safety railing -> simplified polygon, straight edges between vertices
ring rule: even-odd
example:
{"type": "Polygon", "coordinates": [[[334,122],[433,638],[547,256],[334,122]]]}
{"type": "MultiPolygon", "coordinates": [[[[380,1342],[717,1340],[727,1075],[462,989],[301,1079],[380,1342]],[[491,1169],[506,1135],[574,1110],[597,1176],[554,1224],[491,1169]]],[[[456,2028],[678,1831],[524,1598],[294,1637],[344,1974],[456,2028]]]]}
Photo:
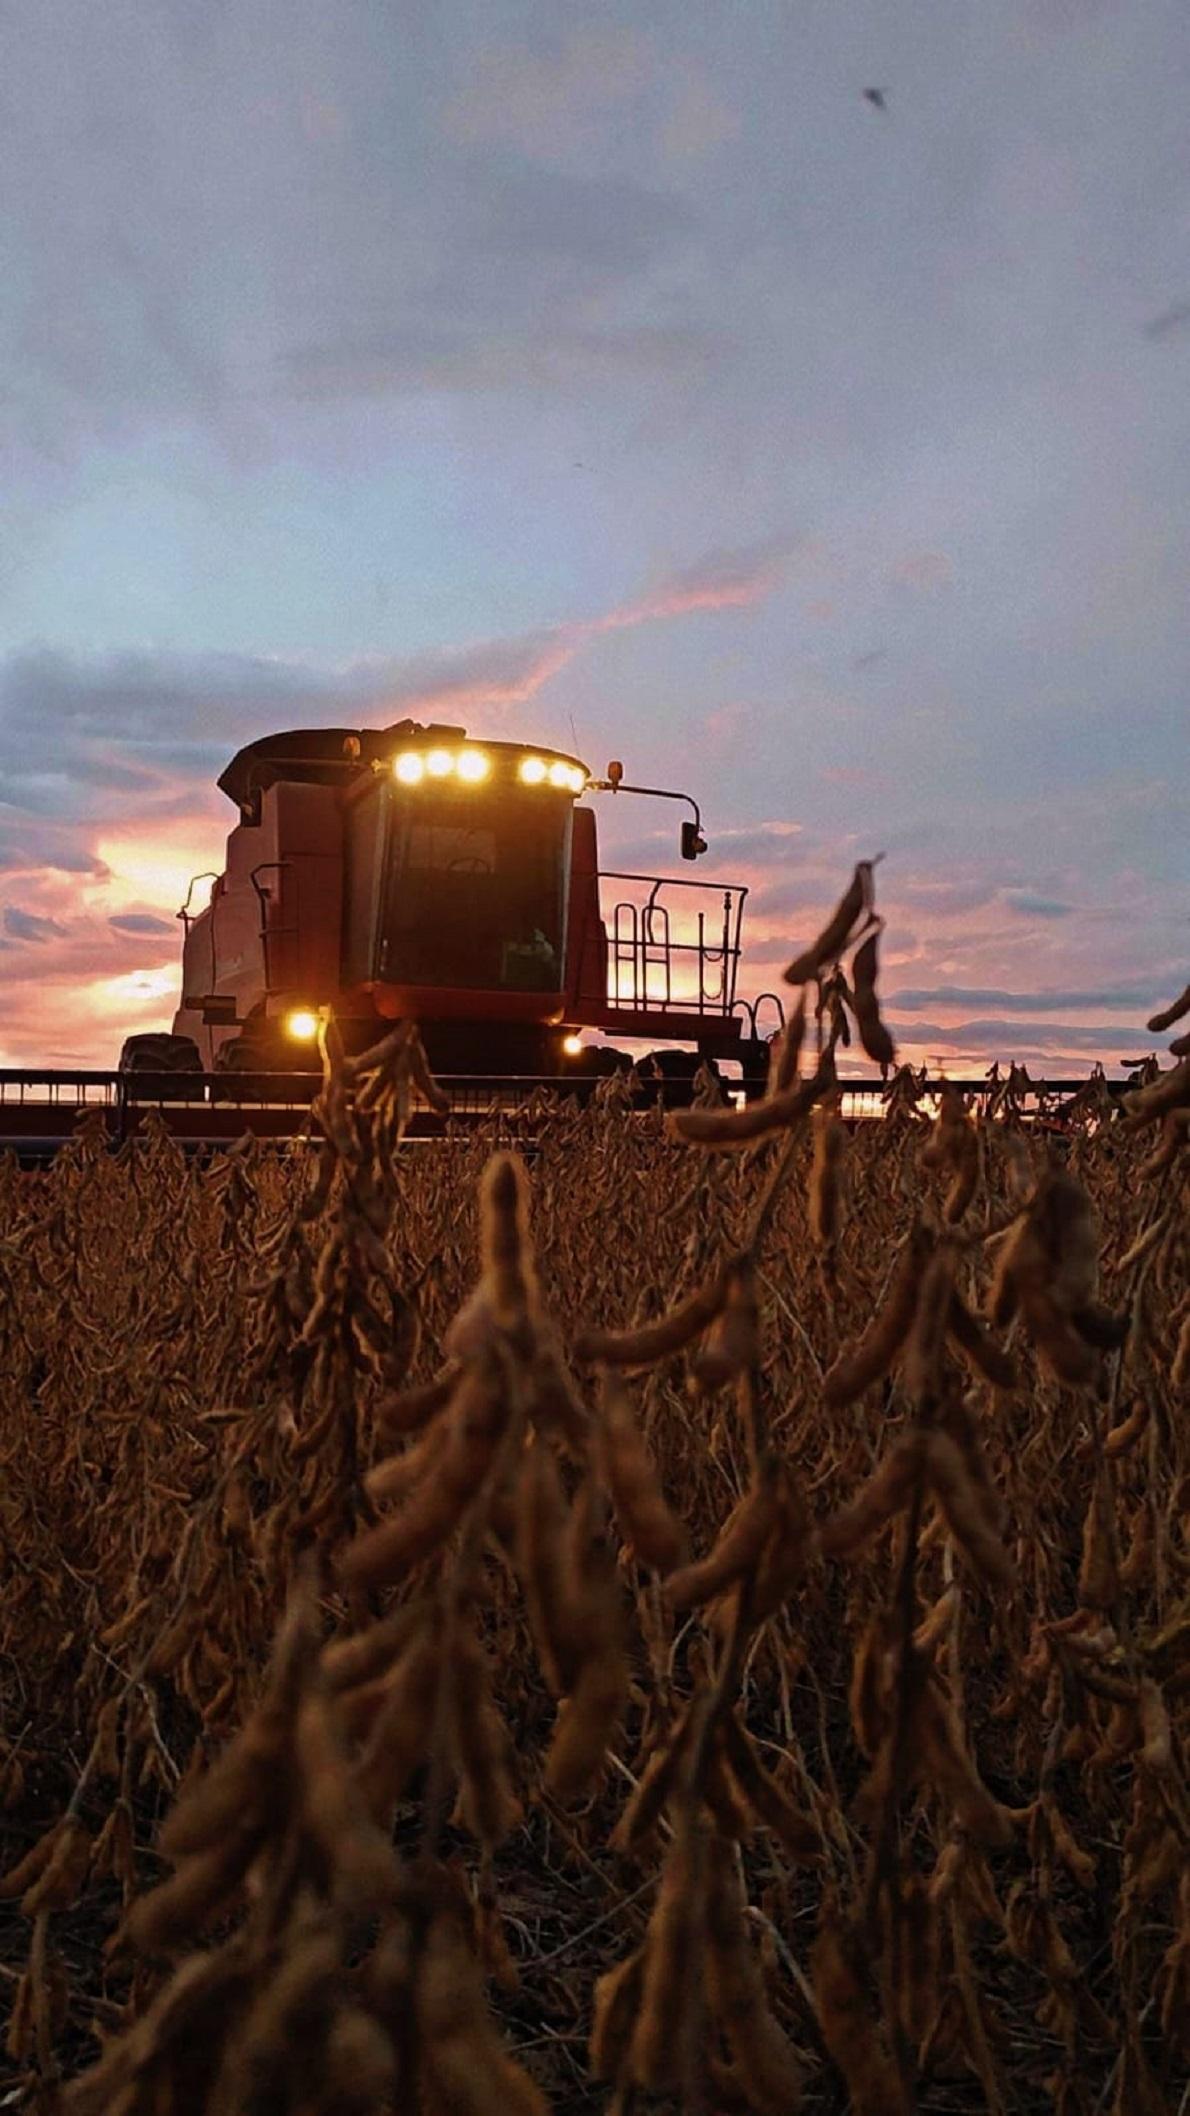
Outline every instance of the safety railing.
{"type": "MultiPolygon", "coordinates": [[[[727,1019],[734,1010],[745,886],[715,884],[678,878],[661,878],[607,869],[598,875],[603,919],[607,934],[606,992],[582,991],[579,996],[626,1015],[646,1013],[658,1017],[658,1027],[667,1013],[727,1019]]],[[[587,946],[580,943],[580,960],[591,960],[587,946]]]]}

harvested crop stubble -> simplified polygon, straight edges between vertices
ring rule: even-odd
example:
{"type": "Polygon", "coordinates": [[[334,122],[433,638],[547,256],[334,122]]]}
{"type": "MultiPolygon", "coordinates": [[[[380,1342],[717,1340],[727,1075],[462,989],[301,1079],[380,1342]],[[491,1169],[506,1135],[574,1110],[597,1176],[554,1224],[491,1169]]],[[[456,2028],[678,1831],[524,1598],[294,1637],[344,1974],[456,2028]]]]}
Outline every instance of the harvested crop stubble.
{"type": "Polygon", "coordinates": [[[12,2069],[30,2110],[104,2116],[627,2110],[643,2090],[687,2111],[835,2109],[944,2111],[1178,2111],[1190,2071],[1186,1744],[1190,1715],[1189,1158],[1179,1067],[1148,1083],[1122,1123],[1088,1095],[1062,1141],[1047,1148],[1006,1092],[989,1118],[949,1103],[931,1124],[912,1074],[892,1081],[888,1122],[838,1132],[831,1087],[850,994],[876,1032],[873,863],[863,863],[838,913],[794,965],[805,1006],[778,1054],[760,1123],[705,1109],[688,1139],[609,1092],[585,1109],[552,1102],[425,1154],[397,1150],[424,1061],[409,1030],[349,1064],[330,1038],[313,1142],[187,1162],[161,1130],[112,1158],[91,1130],[38,1177],[0,1163],[0,1351],[5,1379],[0,1785],[12,1855],[0,1888],[12,2069]]]}

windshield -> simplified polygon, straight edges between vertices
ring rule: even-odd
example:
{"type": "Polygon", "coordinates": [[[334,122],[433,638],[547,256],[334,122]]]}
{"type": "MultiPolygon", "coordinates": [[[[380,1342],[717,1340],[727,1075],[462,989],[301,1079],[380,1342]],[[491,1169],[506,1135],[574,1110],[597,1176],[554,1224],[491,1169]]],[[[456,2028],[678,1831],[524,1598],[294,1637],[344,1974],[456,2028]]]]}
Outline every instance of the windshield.
{"type": "Polygon", "coordinates": [[[569,803],[536,795],[523,799],[502,790],[498,803],[419,790],[415,795],[392,797],[390,850],[381,909],[379,975],[391,983],[534,991],[562,990],[565,856],[569,825],[569,803]]]}

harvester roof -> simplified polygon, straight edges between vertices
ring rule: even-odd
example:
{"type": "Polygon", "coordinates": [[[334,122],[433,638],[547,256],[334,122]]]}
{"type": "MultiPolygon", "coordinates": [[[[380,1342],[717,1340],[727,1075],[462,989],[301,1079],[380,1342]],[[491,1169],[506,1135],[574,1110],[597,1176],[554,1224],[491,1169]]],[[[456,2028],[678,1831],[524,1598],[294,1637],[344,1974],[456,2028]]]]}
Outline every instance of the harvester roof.
{"type": "MultiPolygon", "coordinates": [[[[383,728],[326,728],[285,731],[260,738],[237,752],[217,781],[220,789],[243,810],[251,809],[262,791],[280,781],[342,784],[350,775],[389,764],[404,751],[431,752],[467,742],[464,728],[436,723],[425,725],[407,719],[383,728]]],[[[578,760],[539,746],[484,740],[481,749],[506,758],[507,767],[529,780],[530,768],[543,780],[556,767],[562,767],[562,777],[549,782],[565,786],[572,794],[581,792],[589,776],[578,760]],[[540,767],[521,762],[543,756],[540,767]]]]}
{"type": "Polygon", "coordinates": [[[239,749],[217,781],[219,788],[240,807],[248,805],[257,792],[280,781],[340,783],[346,774],[390,757],[395,743],[407,738],[461,740],[465,731],[455,726],[435,725],[426,728],[407,718],[387,728],[306,728],[267,735],[239,749]]]}

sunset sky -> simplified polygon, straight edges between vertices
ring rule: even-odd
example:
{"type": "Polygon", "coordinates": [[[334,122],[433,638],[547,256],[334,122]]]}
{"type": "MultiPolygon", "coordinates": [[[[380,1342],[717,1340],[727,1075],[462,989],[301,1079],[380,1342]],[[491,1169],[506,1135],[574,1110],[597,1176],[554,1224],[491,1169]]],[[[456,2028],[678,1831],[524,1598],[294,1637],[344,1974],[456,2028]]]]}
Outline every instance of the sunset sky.
{"type": "MultiPolygon", "coordinates": [[[[218,865],[233,813],[212,782],[234,748],[273,728],[439,716],[490,736],[546,741],[701,797],[712,852],[698,873],[750,883],[749,984],[758,989],[811,934],[860,854],[880,851],[888,1007],[907,1054],[972,1069],[1010,1055],[1055,1072],[1140,1055],[1145,1015],[1190,975],[1190,122],[1190,13],[1184,0],[167,0],[9,0],[0,23],[0,1064],[112,1063],[127,1029],[169,1025],[188,877],[218,865]]],[[[673,862],[673,819],[621,801],[605,821],[617,858],[673,862]]]]}

